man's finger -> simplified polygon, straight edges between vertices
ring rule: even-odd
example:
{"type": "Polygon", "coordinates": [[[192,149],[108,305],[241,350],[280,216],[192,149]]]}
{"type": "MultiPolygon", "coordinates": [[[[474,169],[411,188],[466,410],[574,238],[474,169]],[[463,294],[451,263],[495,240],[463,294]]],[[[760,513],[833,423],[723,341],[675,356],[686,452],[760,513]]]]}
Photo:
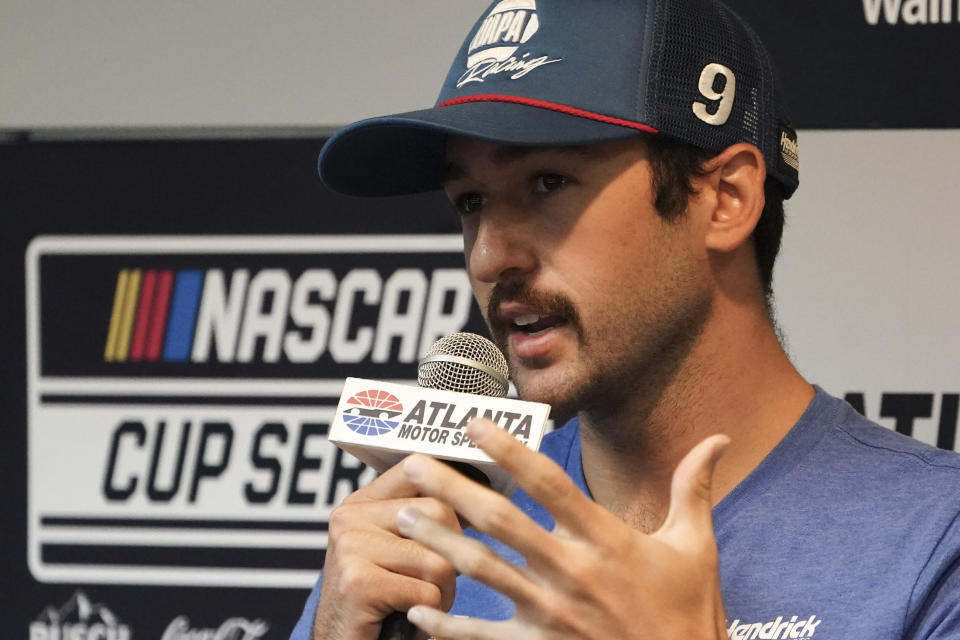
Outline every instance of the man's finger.
{"type": "Polygon", "coordinates": [[[555,552],[558,540],[515,506],[509,499],[490,489],[471,481],[448,466],[427,456],[415,455],[404,461],[404,469],[413,482],[419,486],[422,494],[435,498],[450,506],[477,530],[504,542],[521,553],[533,566],[538,564],[555,552]]]}
{"type": "Polygon", "coordinates": [[[401,508],[414,507],[435,519],[452,527],[460,525],[451,507],[434,498],[421,496],[413,498],[389,499],[378,501],[364,501],[345,504],[338,507],[330,514],[329,528],[331,535],[338,536],[345,532],[358,528],[369,529],[379,529],[397,534],[396,523],[396,514],[401,508]]]}
{"type": "Polygon", "coordinates": [[[416,605],[427,605],[433,607],[448,607],[452,601],[452,597],[445,598],[439,586],[416,578],[392,572],[362,559],[358,559],[337,567],[335,573],[328,573],[324,580],[321,595],[321,605],[339,593],[338,613],[349,612],[351,619],[348,624],[367,627],[374,635],[382,620],[393,611],[405,611],[416,605]]]}
{"type": "Polygon", "coordinates": [[[398,526],[402,534],[430,549],[446,559],[461,573],[487,585],[511,599],[519,606],[532,603],[537,596],[537,587],[529,581],[525,574],[499,556],[483,543],[447,528],[414,509],[405,509],[398,513],[398,526]]]}
{"type": "Polygon", "coordinates": [[[371,482],[354,493],[344,500],[345,503],[368,500],[381,500],[397,498],[409,498],[419,495],[418,488],[409,481],[402,470],[402,461],[388,469],[371,482]]]}
{"type": "Polygon", "coordinates": [[[514,621],[496,622],[473,618],[468,618],[446,614],[436,609],[420,605],[412,608],[407,613],[408,619],[420,629],[437,638],[455,638],[459,640],[500,640],[504,638],[514,638],[521,637],[514,630],[516,626],[514,621]]]}
{"type": "Polygon", "coordinates": [[[546,509],[563,528],[575,535],[590,537],[591,532],[602,532],[617,521],[613,515],[599,507],[582,492],[559,466],[547,457],[526,447],[491,421],[483,418],[473,420],[467,427],[467,433],[471,440],[511,475],[526,492],[546,509]]]}
{"type": "Polygon", "coordinates": [[[454,593],[455,571],[451,564],[440,555],[415,541],[373,530],[361,530],[353,532],[337,542],[337,553],[359,558],[393,573],[400,574],[437,585],[441,591],[442,599],[440,603],[450,607],[454,593]]]}
{"type": "Polygon", "coordinates": [[[666,520],[656,534],[657,537],[668,538],[675,544],[698,544],[705,540],[713,540],[712,517],[712,493],[713,475],[716,464],[730,442],[729,437],[719,434],[710,437],[696,445],[681,461],[674,473],[672,479],[669,511],[666,520]]]}

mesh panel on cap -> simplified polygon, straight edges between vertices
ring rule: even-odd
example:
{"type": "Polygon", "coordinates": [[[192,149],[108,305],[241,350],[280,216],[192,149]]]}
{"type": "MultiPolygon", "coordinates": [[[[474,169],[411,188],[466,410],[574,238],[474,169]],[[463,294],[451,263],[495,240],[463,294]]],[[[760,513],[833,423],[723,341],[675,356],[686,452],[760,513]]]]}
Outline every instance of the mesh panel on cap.
{"type": "Polygon", "coordinates": [[[687,1],[659,3],[658,32],[655,37],[662,43],[661,56],[656,62],[656,106],[661,131],[698,147],[717,152],[737,142],[748,142],[758,147],[766,155],[770,148],[769,141],[775,122],[761,121],[761,114],[773,114],[772,95],[766,77],[770,70],[756,63],[765,58],[758,53],[759,42],[754,34],[748,30],[737,16],[717,2],[687,1]],[[693,103],[698,102],[713,104],[699,92],[698,82],[703,69],[710,63],[718,63],[731,69],[736,79],[736,88],[733,109],[726,123],[718,126],[703,122],[693,114],[693,103]]]}
{"type": "Polygon", "coordinates": [[[444,337],[436,341],[427,352],[418,369],[418,384],[422,387],[497,397],[506,396],[508,371],[506,360],[502,353],[493,343],[479,335],[463,332],[459,332],[444,337]]]}

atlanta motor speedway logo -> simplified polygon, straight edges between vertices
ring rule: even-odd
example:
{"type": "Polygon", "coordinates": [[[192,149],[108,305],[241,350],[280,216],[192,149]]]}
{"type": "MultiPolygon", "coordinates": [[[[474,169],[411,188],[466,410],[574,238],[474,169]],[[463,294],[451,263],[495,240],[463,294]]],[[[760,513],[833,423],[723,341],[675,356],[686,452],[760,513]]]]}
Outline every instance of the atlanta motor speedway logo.
{"type": "MultiPolygon", "coordinates": [[[[299,588],[312,586],[326,547],[328,514],[338,502],[371,479],[374,473],[327,441],[345,378],[356,374],[413,383],[420,353],[442,334],[483,327],[464,269],[460,236],[369,236],[188,237],[41,237],[33,241],[27,251],[28,399],[28,564],[33,575],[42,582],[111,583],[299,588]]],[[[374,393],[356,397],[354,428],[371,434],[395,427],[402,407],[374,393]]]]}
{"type": "Polygon", "coordinates": [[[362,435],[378,436],[393,430],[400,424],[396,418],[402,414],[403,407],[398,398],[387,391],[373,390],[367,390],[356,394],[350,397],[347,402],[349,408],[343,415],[343,419],[348,428],[362,435]]]}

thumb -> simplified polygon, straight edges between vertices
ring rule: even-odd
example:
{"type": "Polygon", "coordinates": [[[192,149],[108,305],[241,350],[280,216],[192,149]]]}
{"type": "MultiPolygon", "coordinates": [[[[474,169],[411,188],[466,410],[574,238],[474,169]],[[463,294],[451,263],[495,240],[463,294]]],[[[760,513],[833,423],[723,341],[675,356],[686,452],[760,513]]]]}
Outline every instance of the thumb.
{"type": "Polygon", "coordinates": [[[712,515],[712,501],[711,496],[714,470],[717,462],[730,442],[730,437],[719,434],[707,438],[695,446],[681,461],[674,472],[672,479],[669,510],[666,520],[655,535],[662,538],[669,538],[674,545],[679,546],[698,545],[705,540],[713,541],[712,515]]]}

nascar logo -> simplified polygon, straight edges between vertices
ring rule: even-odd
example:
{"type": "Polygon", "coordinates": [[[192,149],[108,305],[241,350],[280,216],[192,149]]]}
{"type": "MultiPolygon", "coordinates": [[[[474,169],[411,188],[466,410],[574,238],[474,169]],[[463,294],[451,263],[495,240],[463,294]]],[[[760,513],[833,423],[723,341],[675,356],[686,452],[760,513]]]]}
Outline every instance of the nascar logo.
{"type": "Polygon", "coordinates": [[[473,295],[462,269],[442,269],[398,268],[385,278],[372,269],[352,269],[340,278],[332,269],[311,268],[299,273],[272,267],[257,270],[124,268],[118,272],[103,357],[105,363],[142,362],[249,362],[259,359],[266,362],[314,363],[327,352],[335,362],[353,363],[371,357],[376,363],[389,360],[395,339],[400,341],[399,361],[414,362],[420,350],[441,335],[456,330],[468,321],[473,295]],[[371,325],[361,327],[354,318],[358,300],[378,312],[371,325]]]}
{"type": "Polygon", "coordinates": [[[103,358],[106,362],[142,361],[156,362],[162,354],[165,362],[182,362],[188,359],[192,341],[192,335],[202,288],[203,272],[198,270],[179,270],[175,279],[173,270],[139,269],[123,269],[118,275],[108,335],[103,358]]]}
{"type": "Polygon", "coordinates": [[[399,420],[393,420],[403,412],[403,407],[398,398],[389,392],[377,390],[368,390],[356,394],[350,397],[346,403],[350,406],[343,415],[343,420],[351,430],[362,435],[378,436],[393,430],[399,425],[399,420]]]}

